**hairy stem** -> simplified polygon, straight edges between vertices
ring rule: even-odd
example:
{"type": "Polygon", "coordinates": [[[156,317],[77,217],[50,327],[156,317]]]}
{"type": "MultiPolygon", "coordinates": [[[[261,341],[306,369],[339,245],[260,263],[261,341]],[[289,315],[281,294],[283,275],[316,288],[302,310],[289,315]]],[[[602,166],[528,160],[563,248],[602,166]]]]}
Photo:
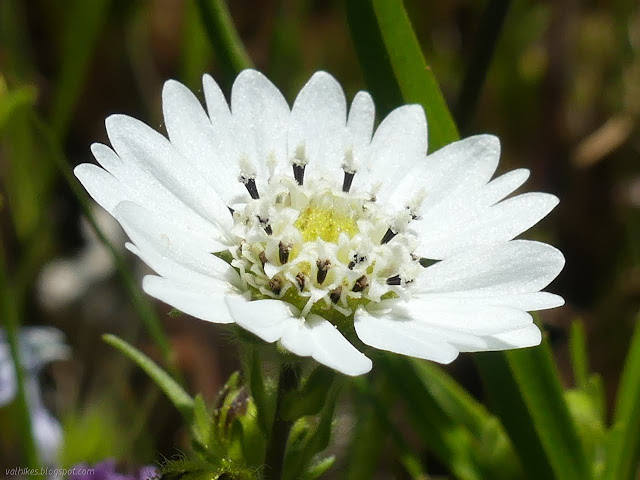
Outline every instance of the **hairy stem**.
{"type": "Polygon", "coordinates": [[[284,420],[279,413],[281,405],[286,393],[297,388],[298,384],[298,377],[295,368],[289,364],[284,364],[281,369],[279,378],[275,414],[270,441],[267,450],[265,476],[266,480],[280,480],[282,473],[285,453],[287,442],[291,428],[292,422],[284,420]]]}

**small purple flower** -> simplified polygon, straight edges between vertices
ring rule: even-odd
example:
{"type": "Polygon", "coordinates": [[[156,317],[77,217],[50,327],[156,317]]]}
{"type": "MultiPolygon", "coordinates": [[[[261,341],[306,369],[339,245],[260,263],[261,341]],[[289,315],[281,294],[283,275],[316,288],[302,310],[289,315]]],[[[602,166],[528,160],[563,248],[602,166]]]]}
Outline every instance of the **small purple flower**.
{"type": "Polygon", "coordinates": [[[124,474],[116,472],[116,462],[113,458],[94,465],[92,468],[84,464],[79,464],[72,468],[72,473],[68,476],[68,480],[153,480],[157,475],[157,469],[153,466],[145,466],[141,468],[134,474],[124,474]]]}

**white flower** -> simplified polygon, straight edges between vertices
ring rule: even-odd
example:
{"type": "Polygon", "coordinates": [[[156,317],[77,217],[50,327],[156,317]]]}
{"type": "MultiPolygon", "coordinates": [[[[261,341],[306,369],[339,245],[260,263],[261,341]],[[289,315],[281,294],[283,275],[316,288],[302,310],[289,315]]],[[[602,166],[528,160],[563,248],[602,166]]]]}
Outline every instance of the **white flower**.
{"type": "Polygon", "coordinates": [[[373,134],[374,104],[368,92],[358,92],[348,112],[344,93],[334,77],[318,71],[300,92],[291,109],[280,92],[259,71],[247,70],[238,75],[231,93],[231,110],[217,84],[206,74],[203,79],[207,112],[189,89],[174,81],[166,82],[163,93],[164,120],[170,140],[133,118],[116,114],[105,121],[112,148],[95,143],[91,150],[102,167],[80,164],[74,172],[92,196],[118,219],[133,242],[127,246],[159,274],[143,279],[145,292],[197,318],[218,323],[236,323],[269,343],[279,341],[283,347],[300,356],[308,356],[349,376],[369,372],[372,363],[344,337],[356,337],[372,347],[444,363],[451,362],[462,351],[497,350],[537,345],[542,336],[527,312],[563,305],[562,297],[540,291],[560,273],[565,259],[554,247],[532,241],[512,240],[550,212],[559,200],[545,193],[527,193],[504,200],[528,179],[528,170],[517,170],[491,180],[498,163],[500,146],[496,137],[481,134],[452,144],[427,157],[427,125],[422,107],[414,105],[401,106],[388,115],[373,134]]]}

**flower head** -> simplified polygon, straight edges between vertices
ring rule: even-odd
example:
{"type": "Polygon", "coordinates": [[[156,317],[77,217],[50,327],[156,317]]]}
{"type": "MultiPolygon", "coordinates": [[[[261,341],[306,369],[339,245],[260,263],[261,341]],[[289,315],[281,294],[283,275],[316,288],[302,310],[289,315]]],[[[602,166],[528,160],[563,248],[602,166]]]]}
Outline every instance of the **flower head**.
{"type": "Polygon", "coordinates": [[[247,69],[236,78],[229,107],[218,85],[206,74],[203,80],[207,113],[189,89],[174,81],[166,82],[163,93],[164,117],[169,139],[133,118],[116,114],[105,121],[113,149],[96,143],[91,149],[102,167],[83,163],[74,172],[92,196],[118,219],[133,242],[127,246],[159,274],[143,279],[145,292],[195,317],[218,323],[236,323],[269,343],[279,341],[283,347],[300,356],[307,356],[351,376],[370,371],[371,363],[345,336],[380,349],[447,363],[462,351],[495,350],[530,346],[540,343],[540,333],[527,312],[562,305],[561,297],[540,291],[556,277],[565,263],[560,251],[538,242],[513,239],[543,218],[559,202],[552,194],[530,193],[507,198],[528,178],[528,170],[516,170],[492,180],[501,151],[497,137],[481,135],[462,140],[427,156],[427,126],[423,109],[417,105],[401,106],[389,114],[374,131],[374,103],[367,92],[358,92],[349,109],[339,83],[326,72],[316,72],[300,92],[291,109],[280,92],[259,72],[247,69]]]}

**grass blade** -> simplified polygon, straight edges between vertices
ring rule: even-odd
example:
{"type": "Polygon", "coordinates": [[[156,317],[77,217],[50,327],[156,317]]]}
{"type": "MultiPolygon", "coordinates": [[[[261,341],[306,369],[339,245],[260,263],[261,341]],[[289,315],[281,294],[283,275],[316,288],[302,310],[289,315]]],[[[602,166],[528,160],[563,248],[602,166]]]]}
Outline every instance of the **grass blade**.
{"type": "Polygon", "coordinates": [[[348,21],[351,34],[366,81],[380,111],[385,115],[394,108],[404,103],[417,103],[422,105],[426,112],[429,126],[429,149],[433,151],[457,139],[459,134],[433,73],[427,65],[407,14],[401,1],[375,0],[347,0],[346,4],[348,21]]]}
{"type": "Polygon", "coordinates": [[[138,350],[123,340],[111,334],[107,334],[102,337],[104,341],[118,350],[134,362],[147,373],[179,411],[188,423],[192,422],[194,414],[194,399],[186,393],[182,387],[170,376],[148,357],[138,350]]]}
{"type": "Polygon", "coordinates": [[[196,0],[202,22],[214,50],[217,59],[223,71],[229,85],[240,71],[252,67],[252,62],[244,47],[236,30],[227,7],[223,0],[196,0]]]}
{"type": "Polygon", "coordinates": [[[570,479],[581,480],[591,478],[591,473],[576,428],[567,406],[550,349],[545,340],[539,347],[511,351],[504,353],[488,353],[476,355],[476,361],[483,377],[489,398],[512,440],[515,449],[529,478],[570,479]]]}
{"type": "Polygon", "coordinates": [[[636,318],[636,325],[634,334],[631,341],[619,388],[617,393],[613,427],[610,436],[605,469],[604,480],[631,480],[637,477],[640,458],[640,438],[638,434],[640,427],[640,318],[636,318]]]}
{"type": "Polygon", "coordinates": [[[110,0],[94,0],[90,1],[76,0],[69,10],[63,30],[61,50],[61,63],[56,85],[55,95],[53,100],[51,114],[51,125],[53,130],[58,138],[63,138],[65,134],[75,106],[81,92],[88,66],[92,58],[92,53],[99,35],[105,22],[110,0]]]}

